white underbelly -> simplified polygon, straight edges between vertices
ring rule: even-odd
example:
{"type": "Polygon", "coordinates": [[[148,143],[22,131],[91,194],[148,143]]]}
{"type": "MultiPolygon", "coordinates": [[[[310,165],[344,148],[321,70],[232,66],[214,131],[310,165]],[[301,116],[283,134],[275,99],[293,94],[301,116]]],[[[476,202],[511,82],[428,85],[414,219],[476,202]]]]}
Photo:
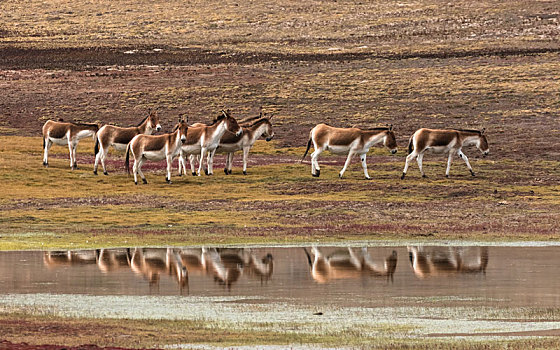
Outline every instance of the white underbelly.
{"type": "Polygon", "coordinates": [[[350,146],[343,146],[337,145],[333,146],[329,145],[328,147],[327,145],[327,150],[335,154],[348,154],[350,149],[350,146]]]}
{"type": "Polygon", "coordinates": [[[149,160],[160,160],[165,159],[166,156],[165,151],[164,149],[160,151],[145,151],[143,154],[144,157],[149,160]]]}
{"type": "Polygon", "coordinates": [[[184,153],[191,154],[198,154],[201,152],[201,148],[199,144],[194,144],[196,145],[183,145],[182,144],[181,149],[184,153]]]}
{"type": "Polygon", "coordinates": [[[89,130],[81,130],[83,131],[79,131],[76,135],[77,138],[80,139],[90,136],[91,136],[95,133],[93,131],[89,130]]]}
{"type": "Polygon", "coordinates": [[[68,145],[68,140],[66,136],[63,138],[55,138],[49,137],[49,140],[55,144],[60,145],[68,145]]]}
{"type": "Polygon", "coordinates": [[[440,153],[445,153],[449,152],[450,148],[447,146],[437,146],[433,147],[428,147],[426,150],[431,153],[442,154],[440,153]]]}
{"type": "Polygon", "coordinates": [[[127,146],[127,144],[115,143],[111,145],[118,151],[125,151],[127,146]]]}

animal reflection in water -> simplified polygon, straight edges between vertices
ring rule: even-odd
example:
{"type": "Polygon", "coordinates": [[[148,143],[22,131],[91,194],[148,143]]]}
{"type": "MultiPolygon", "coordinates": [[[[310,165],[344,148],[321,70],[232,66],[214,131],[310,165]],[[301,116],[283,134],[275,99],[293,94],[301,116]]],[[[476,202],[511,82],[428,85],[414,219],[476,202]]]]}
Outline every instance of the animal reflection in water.
{"type": "Polygon", "coordinates": [[[109,273],[124,269],[131,269],[134,273],[143,277],[148,281],[151,289],[157,289],[162,275],[171,276],[177,283],[181,293],[188,289],[188,274],[211,275],[217,283],[231,289],[232,285],[243,275],[259,279],[262,284],[271,278],[273,271],[273,259],[271,253],[259,258],[251,249],[241,248],[230,248],[226,249],[212,248],[193,248],[189,249],[171,248],[123,248],[118,249],[81,250],[73,251],[52,251],[44,253],[44,264],[50,268],[64,266],[96,264],[102,272],[109,273]]]}
{"type": "Polygon", "coordinates": [[[241,248],[193,248],[191,249],[180,249],[180,254],[182,262],[186,266],[190,273],[195,273],[203,275],[207,274],[214,276],[214,281],[230,290],[233,284],[243,275],[253,278],[260,279],[261,283],[267,282],[271,277],[273,273],[273,258],[271,254],[267,254],[262,257],[258,257],[251,249],[241,248]]]}
{"type": "Polygon", "coordinates": [[[410,262],[416,276],[422,278],[442,276],[448,276],[456,274],[481,273],[485,274],[488,263],[488,247],[435,247],[409,246],[408,248],[410,262]]]}
{"type": "Polygon", "coordinates": [[[319,283],[326,283],[332,280],[343,279],[351,279],[367,277],[385,277],[389,280],[393,281],[393,277],[397,264],[397,253],[393,250],[391,254],[382,261],[375,261],[371,256],[366,248],[356,249],[349,247],[344,249],[340,249],[326,255],[317,247],[312,247],[311,253],[304,248],[311,270],[311,274],[314,280],[319,283]]]}

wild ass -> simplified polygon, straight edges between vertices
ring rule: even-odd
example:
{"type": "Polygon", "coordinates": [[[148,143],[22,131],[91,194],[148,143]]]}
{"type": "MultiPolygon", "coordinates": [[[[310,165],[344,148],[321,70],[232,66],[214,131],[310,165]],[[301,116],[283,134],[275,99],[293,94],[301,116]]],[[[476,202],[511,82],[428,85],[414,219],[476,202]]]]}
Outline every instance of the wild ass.
{"type": "Polygon", "coordinates": [[[129,154],[132,153],[134,160],[133,170],[134,176],[134,181],[137,186],[137,176],[139,173],[144,184],[147,184],[147,180],[141,170],[141,167],[145,160],[158,160],[167,159],[167,168],[166,179],[167,183],[171,184],[171,167],[173,158],[179,153],[181,144],[185,142],[187,138],[187,134],[188,126],[187,122],[181,120],[177,126],[175,132],[161,135],[148,135],[140,134],[135,136],[130,142],[127,147],[125,166],[127,173],[130,173],[129,164],[129,154]]]}
{"type": "Polygon", "coordinates": [[[458,274],[480,273],[485,274],[489,259],[487,247],[439,247],[409,246],[408,248],[410,263],[416,276],[420,278],[443,276],[458,274]]]}
{"type": "Polygon", "coordinates": [[[120,151],[124,151],[134,136],[141,134],[151,135],[154,129],[159,132],[161,129],[159,118],[155,111],[149,111],[149,114],[135,127],[121,127],[110,125],[106,125],[102,127],[97,134],[95,145],[95,160],[93,173],[97,175],[98,164],[101,160],[104,175],[108,175],[105,162],[109,148],[111,146],[120,151]]]}
{"type": "Polygon", "coordinates": [[[207,155],[207,168],[204,172],[208,175],[213,175],[213,157],[220,140],[226,131],[232,132],[236,136],[243,134],[243,130],[238,124],[236,120],[227,112],[222,110],[222,114],[215,119],[211,125],[207,125],[198,123],[189,129],[186,142],[181,147],[179,162],[179,175],[186,173],[186,167],[185,156],[200,154],[200,159],[198,171],[199,172],[195,173],[194,167],[194,163],[191,159],[191,169],[192,175],[201,175],[204,157],[207,155]]]}
{"type": "Polygon", "coordinates": [[[366,276],[377,277],[385,277],[392,280],[397,264],[397,255],[396,251],[392,251],[392,253],[384,259],[383,266],[378,262],[373,261],[366,248],[361,248],[361,252],[356,252],[353,248],[341,249],[335,251],[326,256],[318,247],[312,247],[312,251],[310,254],[305,247],[304,249],[307,259],[310,266],[313,279],[319,283],[325,283],[331,280],[342,279],[352,279],[366,276]]]}
{"type": "Polygon", "coordinates": [[[448,159],[446,173],[446,177],[449,177],[450,169],[454,153],[464,160],[472,176],[476,176],[466,155],[462,151],[462,147],[474,145],[482,152],[484,156],[488,155],[489,151],[488,141],[484,133],[485,129],[480,131],[476,130],[454,129],[429,129],[423,128],[418,130],[411,136],[408,146],[408,154],[401,179],[404,179],[409,166],[409,162],[416,158],[422,177],[426,177],[422,167],[422,163],[424,152],[428,150],[434,153],[439,153],[448,154],[448,159]]]}
{"type": "Polygon", "coordinates": [[[94,138],[99,129],[98,124],[63,122],[61,118],[59,121],[48,120],[43,126],[42,130],[43,138],[43,148],[44,150],[43,165],[48,168],[48,152],[53,143],[60,145],[68,145],[70,156],[70,166],[73,170],[77,169],[76,154],[76,150],[79,140],[92,135],[94,138]]]}
{"type": "Polygon", "coordinates": [[[318,161],[318,157],[323,151],[328,150],[335,154],[347,154],[347,158],[343,168],[338,175],[341,179],[352,158],[356,154],[360,156],[361,161],[364,173],[366,179],[371,179],[367,170],[366,156],[371,146],[381,142],[390,150],[392,154],[397,153],[397,145],[394,133],[392,129],[392,125],[388,127],[379,127],[366,130],[362,130],[358,128],[337,128],[329,126],[325,124],[319,124],[310,131],[309,140],[302,161],[306,156],[313,142],[315,151],[311,154],[311,161],[312,167],[311,172],[314,177],[320,177],[320,167],[318,161]]]}
{"type": "MultiPolygon", "coordinates": [[[[241,150],[243,150],[243,174],[247,176],[247,165],[249,152],[256,141],[263,135],[268,143],[274,137],[274,133],[272,130],[271,117],[262,117],[245,127],[242,127],[243,133],[238,136],[231,132],[226,131],[222,137],[216,150],[216,153],[226,153],[226,164],[223,172],[227,175],[232,174],[232,168],[234,152],[241,150]]],[[[190,159],[191,165],[194,161],[194,155],[190,155],[190,159]]],[[[205,124],[196,123],[191,126],[197,127],[205,124]]]]}

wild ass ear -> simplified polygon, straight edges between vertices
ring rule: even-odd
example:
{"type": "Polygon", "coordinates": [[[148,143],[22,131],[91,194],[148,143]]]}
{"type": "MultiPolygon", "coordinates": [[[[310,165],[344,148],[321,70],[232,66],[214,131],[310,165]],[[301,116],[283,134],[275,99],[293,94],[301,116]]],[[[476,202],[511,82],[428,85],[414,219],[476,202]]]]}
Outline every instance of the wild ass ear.
{"type": "Polygon", "coordinates": [[[481,133],[481,135],[484,135],[486,128],[482,128],[481,133]]]}
{"type": "Polygon", "coordinates": [[[187,114],[185,121],[186,124],[188,124],[188,120],[189,118],[187,114]]]}
{"type": "Polygon", "coordinates": [[[271,114],[268,118],[269,120],[273,118],[274,116],[274,114],[271,114]]]}
{"type": "Polygon", "coordinates": [[[391,124],[389,124],[389,131],[392,131],[393,129],[393,125],[391,124]]]}

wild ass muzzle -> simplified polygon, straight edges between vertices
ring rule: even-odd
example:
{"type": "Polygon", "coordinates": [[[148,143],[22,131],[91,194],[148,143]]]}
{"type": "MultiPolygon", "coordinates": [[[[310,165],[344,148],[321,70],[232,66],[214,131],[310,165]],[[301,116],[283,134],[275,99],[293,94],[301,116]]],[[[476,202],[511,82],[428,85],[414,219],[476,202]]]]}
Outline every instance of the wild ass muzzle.
{"type": "Polygon", "coordinates": [[[171,168],[173,159],[180,151],[181,144],[185,142],[187,138],[187,134],[188,126],[187,122],[180,120],[180,121],[174,132],[161,135],[148,135],[140,134],[135,136],[128,145],[126,155],[125,166],[127,173],[130,173],[129,164],[129,154],[132,153],[134,160],[133,171],[135,184],[138,185],[137,176],[139,173],[144,184],[148,183],[141,169],[142,164],[147,160],[159,161],[166,158],[167,164],[166,182],[171,184],[171,168]]]}
{"type": "Polygon", "coordinates": [[[98,124],[84,123],[76,123],[48,120],[43,126],[42,130],[43,138],[43,150],[44,148],[43,165],[48,168],[48,153],[53,143],[60,145],[68,145],[70,156],[70,166],[73,170],[77,169],[76,154],[76,149],[79,142],[82,138],[91,136],[94,138],[99,129],[98,124]]]}
{"type": "Polygon", "coordinates": [[[110,146],[119,151],[124,151],[131,140],[137,135],[142,134],[151,135],[155,128],[156,132],[161,130],[160,120],[155,111],[149,111],[148,115],[135,127],[121,127],[110,125],[104,125],[97,134],[95,145],[95,160],[93,172],[96,176],[99,162],[101,161],[104,175],[108,175],[105,162],[110,146]]]}
{"type": "Polygon", "coordinates": [[[302,161],[304,160],[313,142],[314,151],[311,155],[311,161],[312,167],[311,172],[314,177],[320,177],[320,167],[318,161],[318,157],[323,151],[327,150],[335,154],[348,155],[344,166],[338,175],[341,179],[349,164],[352,158],[356,154],[360,156],[361,161],[364,173],[366,179],[371,179],[368,173],[366,160],[366,156],[371,146],[382,142],[384,146],[388,148],[392,154],[397,153],[397,145],[395,135],[392,129],[392,124],[388,127],[379,127],[366,130],[362,130],[358,128],[337,128],[329,126],[325,124],[319,124],[311,130],[307,148],[303,156],[302,161]]]}
{"type": "Polygon", "coordinates": [[[485,129],[480,130],[450,129],[429,129],[423,128],[418,130],[411,136],[408,146],[408,154],[401,179],[404,179],[411,161],[416,157],[417,161],[422,177],[426,177],[422,166],[423,156],[426,151],[430,151],[434,153],[448,154],[448,161],[445,176],[448,178],[453,157],[456,154],[464,160],[472,176],[476,176],[466,155],[462,151],[462,147],[475,145],[486,157],[489,153],[489,148],[487,139],[485,135],[485,129]]]}
{"type": "Polygon", "coordinates": [[[222,110],[220,115],[215,119],[211,125],[207,125],[198,123],[193,125],[189,130],[186,141],[181,147],[179,162],[179,175],[186,173],[186,166],[185,157],[188,155],[200,155],[200,160],[198,170],[195,174],[194,165],[194,157],[191,158],[191,171],[193,176],[196,175],[201,176],[201,174],[204,158],[207,154],[207,168],[204,172],[208,175],[213,175],[213,158],[216,150],[222,137],[226,131],[232,132],[235,136],[239,136],[243,133],[243,129],[239,126],[235,118],[231,117],[230,113],[222,110]]]}

